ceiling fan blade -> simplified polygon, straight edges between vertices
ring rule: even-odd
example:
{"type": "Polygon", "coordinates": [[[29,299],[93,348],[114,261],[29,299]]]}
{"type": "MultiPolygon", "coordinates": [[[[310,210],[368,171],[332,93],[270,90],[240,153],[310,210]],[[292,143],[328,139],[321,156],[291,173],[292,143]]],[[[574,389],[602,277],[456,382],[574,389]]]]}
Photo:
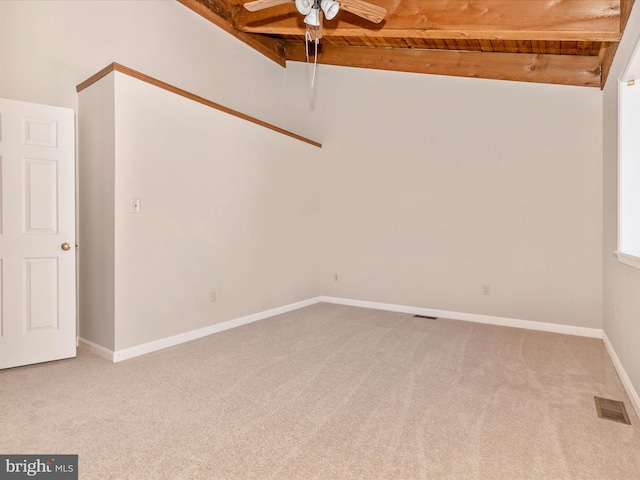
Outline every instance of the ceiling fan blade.
{"type": "Polygon", "coordinates": [[[385,18],[387,11],[385,8],[374,5],[363,0],[338,0],[342,9],[374,23],[380,23],[385,18]]]}
{"type": "Polygon", "coordinates": [[[271,7],[291,2],[292,0],[256,0],[244,4],[244,7],[249,11],[253,12],[262,10],[271,7]]]}

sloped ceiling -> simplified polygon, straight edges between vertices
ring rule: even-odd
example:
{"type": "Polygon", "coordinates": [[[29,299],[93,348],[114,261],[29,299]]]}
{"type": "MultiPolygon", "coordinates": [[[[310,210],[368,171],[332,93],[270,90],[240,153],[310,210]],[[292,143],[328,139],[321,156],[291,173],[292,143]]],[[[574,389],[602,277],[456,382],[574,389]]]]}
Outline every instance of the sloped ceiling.
{"type": "MultiPolygon", "coordinates": [[[[603,88],[614,56],[635,0],[367,0],[387,10],[385,20],[379,24],[374,24],[342,10],[334,20],[324,22],[324,31],[317,63],[354,67],[432,74],[594,87],[603,88]]],[[[283,66],[289,61],[306,61],[304,38],[305,25],[293,2],[251,13],[242,6],[250,0],[177,0],[183,4],[283,66]]]]}

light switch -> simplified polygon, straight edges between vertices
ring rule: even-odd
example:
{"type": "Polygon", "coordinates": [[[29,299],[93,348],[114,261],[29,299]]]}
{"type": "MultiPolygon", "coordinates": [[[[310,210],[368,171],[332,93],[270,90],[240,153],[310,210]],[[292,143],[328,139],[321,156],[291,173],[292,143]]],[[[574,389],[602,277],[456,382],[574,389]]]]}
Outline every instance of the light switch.
{"type": "Polygon", "coordinates": [[[140,214],[141,212],[141,200],[139,199],[133,198],[131,201],[131,205],[130,209],[131,213],[140,214]]]}

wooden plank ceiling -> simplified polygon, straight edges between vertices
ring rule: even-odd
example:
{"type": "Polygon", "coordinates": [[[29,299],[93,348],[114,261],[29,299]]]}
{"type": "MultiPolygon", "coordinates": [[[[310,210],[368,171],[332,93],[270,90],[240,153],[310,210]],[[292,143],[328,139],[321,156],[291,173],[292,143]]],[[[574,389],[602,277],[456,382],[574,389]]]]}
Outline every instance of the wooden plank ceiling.
{"type": "MultiPolygon", "coordinates": [[[[635,0],[367,0],[387,10],[386,20],[376,25],[343,10],[331,21],[325,20],[317,63],[430,74],[597,87],[603,88],[620,39],[635,0]]],[[[250,0],[177,0],[183,4],[283,66],[289,61],[306,61],[304,39],[305,25],[293,2],[251,13],[242,6],[250,0]]]]}

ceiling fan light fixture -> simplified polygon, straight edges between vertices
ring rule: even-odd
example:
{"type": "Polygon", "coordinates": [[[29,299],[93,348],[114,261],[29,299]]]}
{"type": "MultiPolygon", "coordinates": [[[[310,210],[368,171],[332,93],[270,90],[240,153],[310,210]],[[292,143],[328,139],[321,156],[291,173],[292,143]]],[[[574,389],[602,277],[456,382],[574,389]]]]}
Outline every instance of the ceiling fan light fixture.
{"type": "Polygon", "coordinates": [[[300,14],[304,15],[308,15],[311,12],[313,4],[313,0],[295,0],[295,3],[296,7],[300,14]]]}
{"type": "Polygon", "coordinates": [[[317,8],[312,8],[310,12],[308,13],[304,19],[304,23],[310,26],[312,26],[316,27],[320,26],[321,21],[320,23],[321,10],[317,8]]]}
{"type": "Polygon", "coordinates": [[[321,0],[320,4],[321,8],[324,13],[327,20],[332,20],[336,16],[340,9],[340,5],[338,2],[331,0],[321,0]]]}

